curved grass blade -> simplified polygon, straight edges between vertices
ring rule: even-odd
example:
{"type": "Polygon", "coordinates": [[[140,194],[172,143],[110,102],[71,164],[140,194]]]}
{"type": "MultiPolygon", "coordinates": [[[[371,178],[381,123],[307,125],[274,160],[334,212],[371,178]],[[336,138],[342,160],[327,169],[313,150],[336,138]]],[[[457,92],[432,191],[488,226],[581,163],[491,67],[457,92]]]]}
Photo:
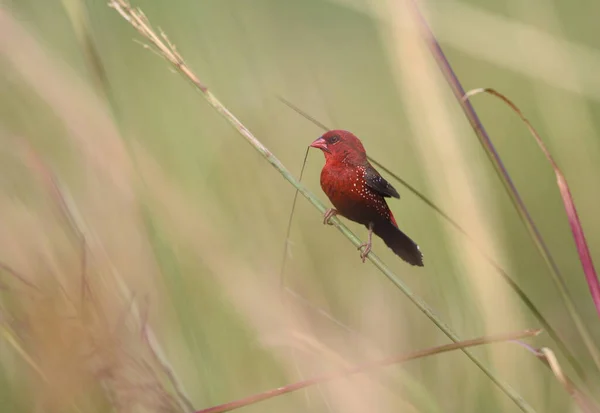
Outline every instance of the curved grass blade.
{"type": "Polygon", "coordinates": [[[577,405],[582,413],[597,413],[599,412],[598,408],[584,393],[579,390],[563,371],[553,351],[545,347],[538,350],[538,356],[551,370],[559,382],[577,405]]]}
{"type": "MultiPolygon", "coordinates": [[[[289,247],[290,245],[290,239],[293,220],[293,216],[295,211],[298,195],[299,190],[297,188],[294,195],[286,232],[285,242],[281,265],[279,274],[280,282],[280,288],[284,289],[285,285],[285,267],[287,262],[287,258],[290,251],[289,247]]],[[[298,180],[301,183],[304,171],[309,151],[310,147],[307,147],[302,166],[298,180]]]]}
{"type": "Polygon", "coordinates": [[[507,104],[521,119],[526,125],[528,129],[550,164],[556,176],[557,183],[573,235],[579,256],[596,310],[600,317],[600,285],[598,278],[585,237],[583,229],[566,179],[539,135],[528,119],[523,114],[521,110],[510,100],[502,94],[491,88],[477,89],[468,92],[465,96],[466,99],[481,93],[488,93],[499,98],[507,104]]]}
{"type": "Polygon", "coordinates": [[[545,366],[551,370],[557,379],[578,406],[582,413],[599,413],[600,409],[590,397],[578,388],[574,382],[564,373],[553,351],[546,347],[539,349],[532,346],[520,340],[514,340],[513,342],[519,345],[537,357],[545,366]]]}
{"type": "Polygon", "coordinates": [[[523,223],[524,223],[541,255],[549,268],[552,277],[566,306],[567,310],[596,366],[600,371],[600,354],[588,330],[576,310],[574,303],[567,290],[565,281],[542,236],[534,222],[526,206],[484,127],[469,100],[464,98],[465,91],[442,50],[427,22],[420,11],[416,0],[412,0],[413,11],[423,38],[437,64],[455,96],[458,100],[480,143],[484,149],[523,223]]]}

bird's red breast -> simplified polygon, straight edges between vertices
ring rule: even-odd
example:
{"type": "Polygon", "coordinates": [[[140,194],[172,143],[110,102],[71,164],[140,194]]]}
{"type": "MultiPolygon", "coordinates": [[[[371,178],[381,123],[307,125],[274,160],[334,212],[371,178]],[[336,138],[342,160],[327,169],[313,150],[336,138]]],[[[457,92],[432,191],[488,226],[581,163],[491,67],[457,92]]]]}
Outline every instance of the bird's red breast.
{"type": "Polygon", "coordinates": [[[391,220],[395,225],[396,222],[383,196],[376,192],[368,186],[365,177],[368,166],[364,165],[340,165],[335,162],[327,162],[322,170],[320,182],[323,190],[339,213],[349,219],[364,224],[378,219],[391,220]]]}
{"type": "Polygon", "coordinates": [[[400,197],[394,188],[381,177],[368,161],[364,147],[358,138],[350,132],[339,130],[334,130],[328,132],[314,142],[311,146],[322,149],[325,155],[326,163],[322,170],[320,182],[323,190],[339,213],[347,218],[360,223],[366,224],[370,221],[379,220],[391,220],[396,226],[396,222],[383,196],[389,196],[400,197]]]}

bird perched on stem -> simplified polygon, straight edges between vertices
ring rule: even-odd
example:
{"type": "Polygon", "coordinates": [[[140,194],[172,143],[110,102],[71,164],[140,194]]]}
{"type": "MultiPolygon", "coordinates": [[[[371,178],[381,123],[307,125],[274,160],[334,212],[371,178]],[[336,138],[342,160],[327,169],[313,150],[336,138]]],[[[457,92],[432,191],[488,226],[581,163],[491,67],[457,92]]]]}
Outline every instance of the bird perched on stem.
{"type": "Polygon", "coordinates": [[[328,209],[324,216],[324,224],[328,224],[331,217],[338,214],[358,223],[365,225],[369,229],[368,242],[359,246],[363,263],[371,250],[373,233],[380,237],[394,253],[410,264],[423,267],[423,258],[418,245],[399,229],[395,219],[386,202],[385,197],[392,197],[399,198],[398,192],[374,168],[369,162],[364,148],[360,140],[350,132],[342,130],[330,130],[313,142],[310,146],[322,150],[325,156],[326,162],[322,170],[320,178],[321,187],[332,203],[335,208],[328,209]]]}

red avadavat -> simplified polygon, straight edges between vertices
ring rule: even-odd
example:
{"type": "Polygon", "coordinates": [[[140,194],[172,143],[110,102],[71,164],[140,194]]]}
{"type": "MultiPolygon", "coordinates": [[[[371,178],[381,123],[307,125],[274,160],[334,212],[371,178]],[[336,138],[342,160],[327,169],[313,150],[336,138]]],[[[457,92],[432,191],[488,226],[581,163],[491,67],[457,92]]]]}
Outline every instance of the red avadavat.
{"type": "Polygon", "coordinates": [[[321,173],[320,183],[323,190],[335,207],[326,211],[324,218],[324,223],[329,223],[329,219],[334,215],[339,214],[351,220],[364,225],[369,229],[368,242],[360,247],[365,249],[360,253],[363,263],[371,249],[372,234],[379,236],[394,253],[410,264],[423,267],[423,257],[417,244],[413,241],[398,228],[396,221],[386,202],[385,197],[392,197],[399,198],[399,194],[373,167],[369,162],[364,148],[360,140],[350,132],[342,130],[333,130],[327,132],[309,146],[320,149],[324,152],[326,163],[321,173]]]}

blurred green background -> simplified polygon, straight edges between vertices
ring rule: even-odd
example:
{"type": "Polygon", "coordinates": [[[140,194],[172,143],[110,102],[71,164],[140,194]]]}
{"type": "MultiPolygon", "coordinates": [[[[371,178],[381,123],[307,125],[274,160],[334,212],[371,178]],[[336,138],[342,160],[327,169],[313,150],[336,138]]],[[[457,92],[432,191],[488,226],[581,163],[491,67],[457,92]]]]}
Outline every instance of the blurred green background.
{"type": "MultiPolygon", "coordinates": [[[[8,0],[0,1],[0,157],[1,261],[41,288],[35,295],[5,271],[1,310],[4,340],[0,341],[0,405],[4,411],[184,411],[169,378],[141,332],[150,328],[174,375],[197,410],[368,360],[445,343],[449,340],[371,264],[361,265],[357,251],[302,197],[297,200],[285,268],[285,293],[279,291],[281,262],[294,190],[188,83],[142,43],[146,41],[104,1],[8,0]],[[85,237],[85,259],[82,266],[81,236],[85,237]]],[[[323,132],[279,102],[281,95],[330,127],[350,130],[361,138],[369,154],[417,188],[464,227],[482,250],[496,259],[531,298],[584,368],[593,389],[600,375],[566,311],[545,264],[521,222],[478,141],[423,44],[411,28],[411,14],[405,2],[365,0],[136,1],[155,28],[163,29],[199,79],[298,177],[306,147],[323,132]]],[[[593,257],[600,249],[599,191],[600,179],[600,38],[597,27],[600,3],[592,0],[472,1],[424,1],[423,10],[465,89],[492,87],[510,97],[536,126],[569,181],[593,257]]],[[[402,197],[389,203],[402,229],[420,244],[426,267],[410,268],[377,240],[373,250],[463,338],[540,327],[536,320],[475,247],[415,196],[390,178],[402,197]]],[[[469,359],[456,351],[281,396],[243,409],[247,411],[337,411],[510,412],[519,410],[469,359]]],[[[600,329],[551,168],[517,116],[498,100],[480,95],[473,102],[565,278],[579,312],[594,340],[600,339],[600,329]]],[[[500,344],[473,350],[538,411],[561,412],[576,408],[550,370],[518,344],[500,344]]],[[[326,202],[318,183],[323,154],[310,150],[302,182],[326,202]]],[[[544,334],[530,343],[554,349],[568,375],[582,384],[552,340],[544,334]]],[[[350,222],[349,226],[363,239],[367,230],[350,222]]]]}

